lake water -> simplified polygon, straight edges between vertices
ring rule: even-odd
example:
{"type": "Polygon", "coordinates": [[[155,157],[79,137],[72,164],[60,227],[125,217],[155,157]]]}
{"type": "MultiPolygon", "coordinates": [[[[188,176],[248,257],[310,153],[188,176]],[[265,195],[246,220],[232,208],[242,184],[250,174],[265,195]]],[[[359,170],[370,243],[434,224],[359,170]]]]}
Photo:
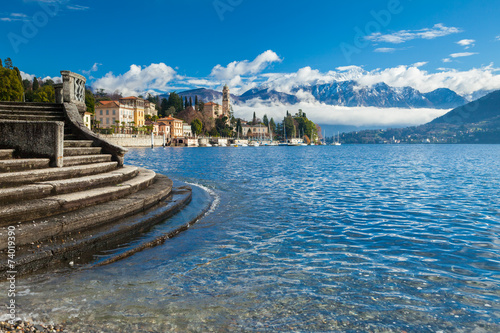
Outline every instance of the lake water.
{"type": "Polygon", "coordinates": [[[179,148],[133,149],[127,154],[126,163],[146,167],[178,180],[207,187],[216,208],[187,231],[159,246],[110,265],[93,269],[65,269],[24,279],[19,284],[21,292],[17,300],[22,317],[65,324],[68,331],[139,332],[232,332],[236,331],[369,332],[500,332],[500,145],[345,145],[338,147],[179,148]]]}

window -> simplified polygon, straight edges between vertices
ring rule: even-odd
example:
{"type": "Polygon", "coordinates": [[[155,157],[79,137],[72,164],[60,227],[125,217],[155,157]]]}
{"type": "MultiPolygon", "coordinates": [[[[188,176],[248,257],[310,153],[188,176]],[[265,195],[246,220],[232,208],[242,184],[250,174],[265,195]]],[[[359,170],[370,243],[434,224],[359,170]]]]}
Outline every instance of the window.
{"type": "Polygon", "coordinates": [[[111,114],[116,115],[116,110],[113,110],[113,113],[111,114]]]}
{"type": "Polygon", "coordinates": [[[108,126],[110,122],[108,121],[111,119],[107,118],[106,119],[106,123],[108,126]]]}
{"type": "Polygon", "coordinates": [[[103,110],[100,110],[100,115],[103,115],[103,110]]]}
{"type": "Polygon", "coordinates": [[[109,115],[109,110],[106,110],[106,115],[109,115]]]}

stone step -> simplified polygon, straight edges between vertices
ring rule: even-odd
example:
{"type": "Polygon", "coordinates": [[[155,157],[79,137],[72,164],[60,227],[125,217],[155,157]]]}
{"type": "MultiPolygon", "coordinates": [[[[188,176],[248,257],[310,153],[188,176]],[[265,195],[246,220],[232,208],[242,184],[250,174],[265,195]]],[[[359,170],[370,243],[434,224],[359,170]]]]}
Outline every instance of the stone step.
{"type": "Polygon", "coordinates": [[[128,180],[134,177],[138,174],[138,167],[127,166],[126,167],[109,172],[94,175],[68,179],[47,181],[7,188],[0,189],[0,205],[26,200],[43,198],[48,196],[76,192],[104,186],[108,186],[128,180]]]}
{"type": "Polygon", "coordinates": [[[13,153],[14,153],[14,149],[0,149],[0,160],[7,159],[12,159],[13,153]]]}
{"type": "Polygon", "coordinates": [[[11,172],[27,170],[36,169],[47,168],[49,167],[50,159],[29,158],[31,159],[14,159],[0,160],[0,172],[11,172]]]}
{"type": "Polygon", "coordinates": [[[64,140],[64,147],[91,147],[93,143],[93,141],[89,140],[64,140]]]}
{"type": "MultiPolygon", "coordinates": [[[[118,200],[47,218],[19,224],[16,234],[16,271],[22,275],[47,267],[55,268],[61,264],[67,266],[71,260],[77,265],[91,261],[98,252],[115,248],[148,231],[156,224],[161,223],[178,212],[190,202],[192,195],[190,190],[172,191],[172,183],[167,177],[158,175],[153,184],[146,189],[118,200]]],[[[0,244],[0,260],[6,263],[7,253],[4,244],[0,244]]],[[[5,264],[0,264],[0,274],[4,274],[10,268],[5,264]]],[[[191,225],[196,218],[186,221],[186,225],[191,225]]]]}
{"type": "Polygon", "coordinates": [[[0,115],[16,115],[27,116],[31,115],[46,116],[60,116],[64,117],[64,113],[62,111],[56,110],[42,110],[44,111],[38,110],[34,111],[26,110],[11,110],[1,109],[0,107],[0,115]]]}
{"type": "Polygon", "coordinates": [[[80,165],[91,164],[95,163],[110,162],[111,160],[112,155],[108,154],[101,154],[97,155],[75,156],[68,156],[63,158],[63,165],[66,166],[71,166],[80,165]]]}
{"type": "Polygon", "coordinates": [[[31,114],[21,115],[14,114],[10,115],[6,114],[0,114],[0,119],[5,120],[9,120],[30,121],[63,121],[65,120],[64,116],[47,116],[31,114]]]}
{"type": "Polygon", "coordinates": [[[52,103],[30,102],[15,102],[1,101],[0,104],[0,108],[5,107],[28,108],[42,109],[43,108],[52,108],[63,109],[63,105],[61,104],[52,103]]]}
{"type": "Polygon", "coordinates": [[[63,179],[87,176],[108,172],[116,169],[118,164],[117,162],[108,162],[104,163],[100,163],[74,166],[67,166],[60,168],[52,168],[6,173],[0,173],[0,188],[45,181],[52,180],[59,180],[63,179]]]}
{"type": "Polygon", "coordinates": [[[156,175],[155,172],[141,168],[138,175],[131,179],[112,186],[101,187],[79,192],[51,196],[41,199],[35,199],[21,202],[21,204],[17,203],[0,206],[0,227],[9,225],[11,223],[16,223],[43,218],[68,212],[98,204],[115,200],[147,188],[153,181],[156,175]]]}
{"type": "Polygon", "coordinates": [[[68,134],[64,134],[64,140],[71,141],[78,141],[79,138],[75,135],[71,133],[66,133],[68,134]]]}
{"type": "Polygon", "coordinates": [[[73,156],[92,155],[96,155],[101,153],[102,148],[100,147],[66,147],[68,148],[64,148],[64,156],[73,156]]]}

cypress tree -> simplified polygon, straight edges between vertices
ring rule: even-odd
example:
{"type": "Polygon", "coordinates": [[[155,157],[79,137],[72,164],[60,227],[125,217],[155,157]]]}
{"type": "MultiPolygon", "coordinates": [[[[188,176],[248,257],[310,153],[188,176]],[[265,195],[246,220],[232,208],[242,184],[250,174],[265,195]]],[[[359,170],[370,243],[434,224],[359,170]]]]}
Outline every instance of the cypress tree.
{"type": "Polygon", "coordinates": [[[198,106],[198,97],[199,96],[195,95],[195,106],[198,106]]]}
{"type": "Polygon", "coordinates": [[[33,83],[33,91],[35,92],[37,91],[39,87],[39,83],[37,78],[35,77],[34,76],[33,83]]]}
{"type": "Polygon", "coordinates": [[[189,106],[192,107],[193,105],[192,97],[190,97],[189,100],[189,106]]]}

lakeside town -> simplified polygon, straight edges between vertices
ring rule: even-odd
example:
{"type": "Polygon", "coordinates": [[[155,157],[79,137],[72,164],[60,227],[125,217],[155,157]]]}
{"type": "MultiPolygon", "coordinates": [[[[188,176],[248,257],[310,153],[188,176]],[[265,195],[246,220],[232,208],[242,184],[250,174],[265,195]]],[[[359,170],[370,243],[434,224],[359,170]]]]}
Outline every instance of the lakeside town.
{"type": "MultiPolygon", "coordinates": [[[[100,90],[96,95],[97,100],[89,102],[92,97],[87,98],[87,111],[84,116],[86,126],[90,129],[111,141],[124,146],[141,146],[148,145],[181,146],[195,147],[200,146],[208,147],[215,146],[223,147],[230,146],[253,146],[300,145],[321,144],[321,129],[306,117],[302,110],[293,116],[288,112],[281,123],[276,123],[273,118],[269,119],[265,114],[261,120],[254,114],[252,121],[234,117],[231,104],[229,87],[225,85],[223,89],[222,105],[212,101],[205,102],[196,96],[194,102],[192,98],[183,98],[173,91],[167,98],[148,95],[147,99],[142,96],[133,96],[123,97],[118,94],[109,95],[100,90]]],[[[87,95],[94,94],[87,90],[87,95]]]]}

